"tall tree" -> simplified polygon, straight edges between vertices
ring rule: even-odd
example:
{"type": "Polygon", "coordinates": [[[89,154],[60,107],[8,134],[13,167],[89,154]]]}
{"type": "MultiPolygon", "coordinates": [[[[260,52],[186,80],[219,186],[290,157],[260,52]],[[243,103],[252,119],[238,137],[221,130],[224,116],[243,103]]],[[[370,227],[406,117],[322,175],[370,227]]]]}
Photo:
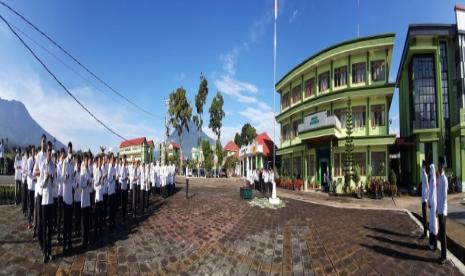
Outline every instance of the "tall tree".
{"type": "Polygon", "coordinates": [[[206,102],[206,101],[208,94],[208,82],[206,78],[205,78],[202,73],[200,77],[200,82],[198,92],[195,97],[196,114],[197,115],[193,116],[193,120],[197,128],[198,132],[198,147],[200,150],[200,144],[201,140],[200,133],[202,128],[203,122],[202,116],[203,114],[203,108],[206,102]]]}
{"type": "Polygon", "coordinates": [[[168,110],[170,118],[169,120],[170,124],[177,132],[179,138],[180,146],[180,171],[182,168],[182,137],[183,129],[186,129],[189,133],[189,123],[191,119],[192,115],[192,108],[189,103],[186,96],[186,90],[182,87],[178,88],[170,94],[169,103],[169,110],[168,110]]]}
{"type": "Polygon", "coordinates": [[[223,97],[219,91],[218,91],[214,98],[213,99],[211,105],[209,109],[210,117],[209,127],[217,136],[217,148],[219,143],[220,146],[221,145],[220,141],[221,133],[222,121],[225,116],[225,113],[223,109],[224,102],[223,97]]]}
{"type": "Polygon", "coordinates": [[[236,133],[234,139],[234,143],[239,147],[243,146],[242,145],[241,135],[238,133],[236,133]]]}
{"type": "Polygon", "coordinates": [[[350,185],[351,180],[353,177],[353,153],[354,147],[352,133],[353,135],[353,122],[352,111],[351,100],[349,97],[348,101],[346,121],[346,131],[345,152],[346,156],[345,165],[345,182],[346,190],[350,185]]]}
{"type": "Polygon", "coordinates": [[[255,128],[248,123],[247,123],[245,124],[244,124],[241,130],[241,143],[242,145],[246,145],[251,144],[257,135],[256,130],[255,128]]]}

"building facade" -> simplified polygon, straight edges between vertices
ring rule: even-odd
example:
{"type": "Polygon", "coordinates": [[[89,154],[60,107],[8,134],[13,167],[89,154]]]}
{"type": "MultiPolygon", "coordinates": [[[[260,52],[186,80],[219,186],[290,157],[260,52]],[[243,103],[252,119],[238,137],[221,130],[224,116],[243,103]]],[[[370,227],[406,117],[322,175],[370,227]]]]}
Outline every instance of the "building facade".
{"type": "MultiPolygon", "coordinates": [[[[240,165],[241,169],[240,170],[241,176],[247,176],[248,171],[256,170],[260,170],[273,167],[273,154],[277,149],[274,143],[266,132],[257,135],[253,141],[250,145],[246,145],[241,147],[239,153],[240,165]]],[[[276,160],[278,165],[279,161],[280,160],[276,160]]]]}
{"type": "Polygon", "coordinates": [[[127,160],[130,162],[134,159],[136,161],[141,161],[141,163],[146,163],[153,162],[154,158],[154,145],[153,140],[147,141],[145,137],[135,138],[136,139],[128,140],[124,141],[120,144],[119,151],[120,156],[126,155],[127,160]]]}
{"type": "Polygon", "coordinates": [[[464,116],[465,90],[465,8],[456,6],[457,24],[432,24],[410,25],[408,31],[397,77],[396,85],[399,89],[400,117],[400,136],[411,141],[413,145],[401,151],[401,170],[407,181],[417,185],[420,181],[421,164],[423,160],[437,165],[439,156],[443,156],[446,161],[446,173],[463,179],[465,172],[465,120],[464,116]]]}
{"type": "MultiPolygon", "coordinates": [[[[317,53],[295,67],[276,84],[275,89],[280,96],[280,112],[275,118],[281,126],[281,146],[277,153],[281,158],[281,176],[285,178],[303,179],[305,190],[323,182],[324,174],[329,175],[335,183],[344,182],[346,130],[348,110],[352,113],[354,154],[352,162],[360,168],[361,180],[363,184],[370,178],[387,178],[389,170],[388,153],[388,145],[394,143],[395,135],[389,134],[389,123],[388,118],[394,87],[388,80],[394,41],[394,34],[383,34],[348,41],[332,46],[317,53]]],[[[339,193],[343,185],[338,186],[339,193]]]]}

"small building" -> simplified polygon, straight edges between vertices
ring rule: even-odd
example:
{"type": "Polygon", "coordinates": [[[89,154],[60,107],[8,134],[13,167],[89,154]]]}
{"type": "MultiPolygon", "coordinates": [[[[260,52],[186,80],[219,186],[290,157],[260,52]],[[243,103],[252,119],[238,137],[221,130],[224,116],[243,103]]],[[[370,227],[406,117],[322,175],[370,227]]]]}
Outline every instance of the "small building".
{"type": "MultiPolygon", "coordinates": [[[[239,156],[240,148],[236,145],[234,141],[233,142],[232,140],[227,143],[223,149],[225,153],[225,156],[223,162],[223,166],[225,165],[228,159],[232,159],[234,158],[238,161],[239,161],[239,156]]],[[[237,162],[234,168],[228,168],[228,176],[236,176],[240,175],[240,169],[241,171],[240,163],[241,162],[237,162]]]]}
{"type": "Polygon", "coordinates": [[[133,160],[137,161],[141,161],[143,163],[153,162],[154,154],[154,144],[153,140],[147,141],[146,137],[140,137],[134,139],[128,140],[121,142],[119,148],[119,152],[120,156],[126,155],[126,157],[129,162],[133,160]]]}
{"type": "Polygon", "coordinates": [[[179,158],[180,146],[176,142],[172,141],[168,144],[167,150],[168,156],[168,157],[172,157],[174,155],[178,155],[179,158]]]}
{"type": "Polygon", "coordinates": [[[272,168],[273,164],[273,155],[277,148],[272,140],[265,131],[257,136],[250,145],[242,146],[239,152],[239,156],[241,164],[241,176],[247,176],[247,172],[255,169],[259,169],[272,168]]]}
{"type": "Polygon", "coordinates": [[[422,160],[424,160],[437,166],[439,157],[443,156],[446,162],[446,174],[455,176],[462,179],[462,189],[465,188],[465,69],[465,7],[455,6],[457,24],[418,24],[410,25],[407,34],[395,85],[399,88],[400,135],[402,139],[409,142],[409,146],[400,151],[401,169],[402,180],[415,185],[419,185],[422,160]]]}

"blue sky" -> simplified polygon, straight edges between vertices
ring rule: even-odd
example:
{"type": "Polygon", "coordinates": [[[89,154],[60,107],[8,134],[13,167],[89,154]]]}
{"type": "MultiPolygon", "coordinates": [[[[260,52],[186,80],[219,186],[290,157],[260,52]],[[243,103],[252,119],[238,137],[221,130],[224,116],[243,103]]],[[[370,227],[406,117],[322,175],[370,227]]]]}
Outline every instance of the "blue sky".
{"type": "MultiPolygon", "coordinates": [[[[127,97],[156,115],[152,118],[133,108],[100,85],[1,5],[0,14],[45,48],[44,50],[26,38],[28,42],[67,86],[98,116],[126,138],[145,136],[159,140],[163,135],[164,98],[173,90],[180,86],[185,87],[192,104],[197,91],[201,71],[208,78],[210,91],[204,114],[205,129],[208,123],[208,107],[216,91],[221,91],[225,98],[226,117],[223,124],[222,135],[223,143],[231,139],[244,123],[248,122],[273,136],[273,14],[274,0],[234,1],[63,1],[56,0],[37,1],[16,0],[7,2],[42,29],[82,62],[127,97]],[[80,74],[75,73],[48,53],[53,53],[80,74]]],[[[295,65],[321,49],[357,36],[357,24],[360,24],[360,36],[391,32],[396,32],[396,38],[390,78],[394,82],[408,25],[412,23],[455,23],[453,7],[465,1],[429,0],[393,0],[389,1],[367,0],[333,1],[280,0],[279,4],[278,27],[277,76],[278,80],[295,65]]],[[[68,97],[1,23],[0,28],[0,98],[21,100],[39,123],[63,142],[71,140],[80,148],[97,149],[100,144],[109,147],[119,145],[119,139],[94,122],[82,109],[68,97]]],[[[391,108],[392,132],[398,131],[398,102],[396,96],[391,108]]],[[[275,131],[278,139],[279,129],[275,131]]]]}

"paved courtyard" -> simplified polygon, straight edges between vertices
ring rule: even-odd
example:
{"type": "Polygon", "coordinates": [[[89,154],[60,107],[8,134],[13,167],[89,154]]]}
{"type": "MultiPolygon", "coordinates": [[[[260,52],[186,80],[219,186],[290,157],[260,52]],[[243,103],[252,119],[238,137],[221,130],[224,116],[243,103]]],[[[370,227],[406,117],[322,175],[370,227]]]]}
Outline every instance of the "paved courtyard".
{"type": "Polygon", "coordinates": [[[43,265],[38,245],[34,242],[18,207],[0,205],[0,275],[67,274],[75,275],[158,274],[204,275],[318,275],[331,274],[346,275],[350,274],[417,275],[460,275],[459,271],[449,262],[445,265],[436,264],[439,252],[427,251],[426,240],[420,240],[421,231],[407,214],[400,212],[337,208],[286,199],[286,207],[275,210],[253,207],[239,198],[239,183],[220,183],[210,180],[192,180],[189,189],[193,196],[187,201],[183,189],[170,199],[152,198],[150,214],[126,225],[118,225],[117,230],[114,234],[105,233],[94,246],[85,252],[77,252],[71,256],[63,257],[59,246],[54,247],[55,260],[43,265]]]}

